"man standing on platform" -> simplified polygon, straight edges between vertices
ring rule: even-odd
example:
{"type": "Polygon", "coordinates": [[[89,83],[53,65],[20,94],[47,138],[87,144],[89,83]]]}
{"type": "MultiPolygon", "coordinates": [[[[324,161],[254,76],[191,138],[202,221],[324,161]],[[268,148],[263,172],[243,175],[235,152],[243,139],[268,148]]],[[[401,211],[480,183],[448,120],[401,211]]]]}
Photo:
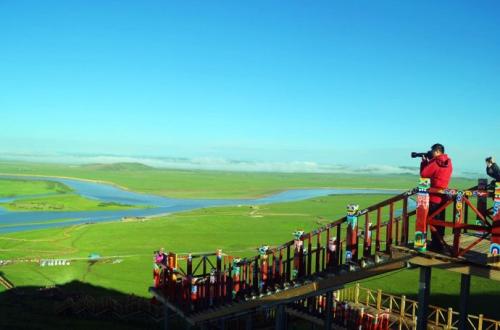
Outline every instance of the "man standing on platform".
{"type": "MultiPolygon", "coordinates": [[[[420,167],[420,175],[424,178],[430,178],[431,182],[431,188],[442,189],[447,189],[452,173],[452,164],[451,160],[445,152],[445,147],[441,144],[437,143],[432,146],[430,152],[431,157],[429,158],[426,156],[422,157],[422,161],[420,167]]],[[[441,241],[444,235],[445,227],[436,227],[437,233],[432,232],[432,239],[430,247],[431,249],[440,251],[443,247],[441,241]]],[[[430,193],[429,215],[433,213],[448,200],[442,195],[430,193]]],[[[444,220],[444,210],[434,217],[436,220],[444,220]]]]}
{"type": "Polygon", "coordinates": [[[491,187],[494,188],[495,184],[495,182],[500,182],[500,170],[493,157],[490,156],[485,159],[486,163],[486,173],[491,177],[494,179],[491,183],[491,187]]]}

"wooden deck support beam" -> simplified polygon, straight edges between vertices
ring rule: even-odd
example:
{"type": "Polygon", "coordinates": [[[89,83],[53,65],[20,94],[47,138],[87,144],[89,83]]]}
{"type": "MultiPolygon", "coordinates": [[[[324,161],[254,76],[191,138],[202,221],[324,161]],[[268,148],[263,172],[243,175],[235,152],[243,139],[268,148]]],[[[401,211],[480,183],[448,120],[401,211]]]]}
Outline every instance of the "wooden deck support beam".
{"type": "Polygon", "coordinates": [[[428,309],[429,301],[430,290],[431,278],[431,267],[422,266],[424,267],[420,267],[419,282],[418,304],[417,325],[417,330],[427,330],[428,309]]]}
{"type": "Polygon", "coordinates": [[[459,330],[463,330],[467,329],[468,304],[469,297],[470,293],[470,274],[461,274],[460,302],[459,311],[460,312],[459,325],[459,330]]]}

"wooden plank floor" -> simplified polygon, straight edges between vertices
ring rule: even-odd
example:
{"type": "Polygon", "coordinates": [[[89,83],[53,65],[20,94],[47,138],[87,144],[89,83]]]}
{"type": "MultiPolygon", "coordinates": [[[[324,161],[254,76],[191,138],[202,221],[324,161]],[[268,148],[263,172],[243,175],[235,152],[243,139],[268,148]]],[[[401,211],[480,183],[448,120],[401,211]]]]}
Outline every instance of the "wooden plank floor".
{"type": "MultiPolygon", "coordinates": [[[[492,258],[488,258],[488,254],[491,243],[489,239],[483,239],[462,256],[465,260],[478,264],[487,265],[494,264],[495,262],[492,258]]],[[[460,235],[460,248],[464,249],[475,242],[482,237],[478,234],[472,233],[466,233],[460,235]]],[[[452,246],[454,237],[453,235],[446,235],[444,239],[448,245],[452,246]]]]}

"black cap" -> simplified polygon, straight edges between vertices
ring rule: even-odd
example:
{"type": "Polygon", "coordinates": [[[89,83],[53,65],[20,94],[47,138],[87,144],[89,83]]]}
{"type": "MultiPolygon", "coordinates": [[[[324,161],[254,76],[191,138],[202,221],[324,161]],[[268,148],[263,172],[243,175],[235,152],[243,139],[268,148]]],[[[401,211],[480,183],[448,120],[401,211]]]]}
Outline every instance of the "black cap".
{"type": "Polygon", "coordinates": [[[442,153],[446,152],[445,151],[445,149],[443,145],[438,143],[437,143],[435,144],[431,147],[432,152],[433,151],[440,151],[442,153]]]}

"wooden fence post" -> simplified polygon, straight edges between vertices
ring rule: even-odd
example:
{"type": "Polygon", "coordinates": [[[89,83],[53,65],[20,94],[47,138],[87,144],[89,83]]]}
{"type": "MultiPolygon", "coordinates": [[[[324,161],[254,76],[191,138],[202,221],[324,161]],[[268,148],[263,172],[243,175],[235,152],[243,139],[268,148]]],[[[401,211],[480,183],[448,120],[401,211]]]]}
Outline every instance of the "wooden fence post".
{"type": "Polygon", "coordinates": [[[451,330],[452,326],[453,313],[453,309],[452,308],[448,308],[447,321],[447,329],[450,329],[451,330]]]}

